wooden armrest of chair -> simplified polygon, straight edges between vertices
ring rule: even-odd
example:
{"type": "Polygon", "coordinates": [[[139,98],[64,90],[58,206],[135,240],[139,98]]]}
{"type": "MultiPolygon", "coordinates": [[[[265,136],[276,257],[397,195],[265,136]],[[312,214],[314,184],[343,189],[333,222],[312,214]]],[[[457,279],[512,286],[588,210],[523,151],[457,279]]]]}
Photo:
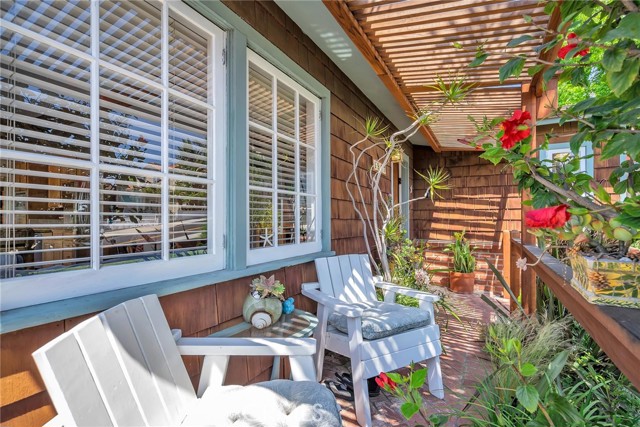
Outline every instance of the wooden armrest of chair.
{"type": "Polygon", "coordinates": [[[181,338],[176,341],[180,354],[185,355],[216,356],[310,356],[314,354],[316,350],[315,340],[310,338],[231,338],[188,337],[181,338]]]}
{"type": "Polygon", "coordinates": [[[321,304],[328,308],[330,312],[342,314],[348,317],[362,317],[364,310],[330,296],[320,291],[318,283],[304,283],[302,286],[302,294],[321,304]]]}
{"type": "Polygon", "coordinates": [[[374,283],[376,287],[380,288],[384,290],[399,294],[416,298],[420,300],[428,301],[433,303],[441,299],[439,296],[430,294],[425,292],[401,286],[396,285],[391,283],[378,281],[374,283]]]}

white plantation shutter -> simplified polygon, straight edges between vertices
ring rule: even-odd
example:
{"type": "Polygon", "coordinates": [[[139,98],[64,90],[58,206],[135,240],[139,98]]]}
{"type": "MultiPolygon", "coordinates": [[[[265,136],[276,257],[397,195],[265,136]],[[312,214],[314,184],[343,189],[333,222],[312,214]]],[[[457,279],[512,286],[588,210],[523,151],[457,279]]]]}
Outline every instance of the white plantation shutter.
{"type": "Polygon", "coordinates": [[[248,169],[249,195],[248,205],[249,241],[248,263],[252,264],[320,251],[321,243],[317,231],[320,209],[318,202],[319,158],[316,154],[319,143],[318,123],[320,100],[290,78],[252,52],[249,52],[248,77],[249,111],[248,169]]]}
{"type": "MultiPolygon", "coordinates": [[[[223,32],[179,2],[109,0],[97,2],[82,0],[0,1],[0,196],[0,279],[18,279],[63,271],[83,275],[81,280],[94,289],[69,292],[77,295],[108,290],[110,280],[115,287],[130,286],[155,280],[223,268],[221,233],[224,214],[214,207],[214,196],[225,197],[219,182],[224,172],[217,167],[223,147],[220,119],[224,96],[221,88],[223,32]],[[152,270],[129,265],[152,260],[159,262],[152,270]],[[178,261],[188,268],[169,267],[178,261]],[[203,256],[200,261],[188,261],[203,256]]],[[[66,296],[62,290],[58,296],[43,296],[41,302],[66,296]]],[[[55,293],[53,275],[51,284],[42,294],[55,293]]],[[[62,274],[60,289],[71,286],[62,274]]],[[[13,308],[3,293],[3,308],[13,308]]],[[[26,289],[37,282],[19,281],[26,289]]]]}

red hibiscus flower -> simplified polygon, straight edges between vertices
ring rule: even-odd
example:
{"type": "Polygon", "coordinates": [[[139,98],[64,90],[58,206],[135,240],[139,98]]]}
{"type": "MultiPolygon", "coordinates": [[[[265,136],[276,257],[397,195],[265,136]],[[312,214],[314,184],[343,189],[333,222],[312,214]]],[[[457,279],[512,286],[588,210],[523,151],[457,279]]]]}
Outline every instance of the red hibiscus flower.
{"type": "Polygon", "coordinates": [[[525,221],[527,226],[533,228],[558,228],[563,226],[570,219],[571,215],[567,210],[569,206],[565,204],[554,206],[528,211],[525,215],[525,221]]]}
{"type": "Polygon", "coordinates": [[[504,133],[500,138],[503,149],[511,149],[518,142],[526,138],[530,135],[531,130],[525,122],[531,119],[531,114],[527,111],[516,110],[510,119],[505,120],[500,126],[504,133]]]}
{"type": "Polygon", "coordinates": [[[387,391],[390,391],[395,389],[396,387],[396,383],[392,380],[383,372],[381,372],[379,376],[375,378],[376,383],[382,388],[387,391]]]}
{"type": "MultiPolygon", "coordinates": [[[[577,47],[577,35],[574,33],[570,33],[567,37],[568,43],[559,50],[558,55],[559,58],[564,59],[570,51],[577,47]]],[[[589,48],[578,51],[574,56],[586,56],[589,52],[589,48]]]]}

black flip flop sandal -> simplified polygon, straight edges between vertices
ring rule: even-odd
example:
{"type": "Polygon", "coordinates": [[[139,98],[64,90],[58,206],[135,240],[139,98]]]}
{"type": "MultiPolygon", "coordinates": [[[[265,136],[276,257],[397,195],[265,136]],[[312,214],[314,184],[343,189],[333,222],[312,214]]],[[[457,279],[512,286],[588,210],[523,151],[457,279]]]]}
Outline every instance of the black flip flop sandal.
{"type": "Polygon", "coordinates": [[[323,383],[336,397],[344,400],[350,402],[354,402],[354,397],[352,388],[347,388],[344,384],[335,382],[331,380],[325,380],[323,383]]]}
{"type": "MultiPolygon", "coordinates": [[[[352,378],[350,373],[335,373],[335,375],[346,388],[352,392],[353,388],[352,378]]],[[[380,395],[380,388],[376,382],[375,383],[375,378],[371,378],[367,380],[369,396],[372,397],[376,397],[380,395]]]]}

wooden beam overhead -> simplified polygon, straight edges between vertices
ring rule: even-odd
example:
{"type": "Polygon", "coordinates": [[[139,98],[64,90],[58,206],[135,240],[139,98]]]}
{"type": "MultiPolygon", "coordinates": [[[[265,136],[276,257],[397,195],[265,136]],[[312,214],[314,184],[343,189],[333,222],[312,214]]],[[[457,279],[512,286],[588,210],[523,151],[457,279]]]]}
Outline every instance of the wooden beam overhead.
{"type": "Polygon", "coordinates": [[[459,105],[441,108],[438,121],[430,125],[430,133],[437,135],[439,150],[473,149],[458,141],[474,137],[475,128],[468,120],[469,115],[476,117],[505,115],[522,106],[521,87],[532,79],[527,75],[512,77],[501,83],[498,80],[499,69],[504,62],[504,57],[491,56],[480,66],[469,69],[468,64],[474,59],[477,46],[482,44],[489,52],[503,51],[510,40],[525,34],[531,35],[535,38],[509,50],[512,54],[524,54],[528,56],[525,66],[534,65],[536,58],[531,49],[543,40],[546,34],[543,28],[549,24],[549,17],[544,13],[543,6],[534,0],[408,0],[398,1],[376,0],[322,0],[328,9],[363,53],[386,86],[406,110],[409,104],[414,109],[434,109],[440,106],[438,93],[426,85],[432,85],[437,77],[448,84],[464,76],[466,84],[474,84],[474,91],[459,105]],[[522,15],[529,15],[533,21],[527,24],[522,15]],[[458,49],[453,46],[454,42],[462,44],[464,49],[458,49]]]}
{"type": "Polygon", "coordinates": [[[484,18],[482,22],[495,22],[503,20],[506,18],[513,18],[513,14],[518,12],[532,10],[532,4],[530,0],[520,0],[506,3],[500,2],[478,7],[473,6],[462,9],[454,9],[457,13],[435,13],[431,14],[427,13],[411,18],[394,19],[383,23],[374,23],[370,24],[367,22],[362,23],[362,27],[366,34],[373,34],[377,35],[388,34],[400,29],[407,29],[399,33],[403,34],[408,31],[419,31],[445,25],[449,22],[455,21],[457,25],[473,24],[477,22],[478,18],[488,16],[488,18],[484,18]]]}
{"type": "MultiPolygon", "coordinates": [[[[344,1],[339,1],[323,0],[323,3],[341,26],[369,63],[382,81],[409,116],[417,113],[418,109],[416,106],[412,105],[409,99],[402,90],[375,48],[367,37],[344,1]]],[[[420,130],[424,135],[432,146],[435,151],[440,151],[440,145],[437,138],[428,126],[422,126],[420,130]]]]}

